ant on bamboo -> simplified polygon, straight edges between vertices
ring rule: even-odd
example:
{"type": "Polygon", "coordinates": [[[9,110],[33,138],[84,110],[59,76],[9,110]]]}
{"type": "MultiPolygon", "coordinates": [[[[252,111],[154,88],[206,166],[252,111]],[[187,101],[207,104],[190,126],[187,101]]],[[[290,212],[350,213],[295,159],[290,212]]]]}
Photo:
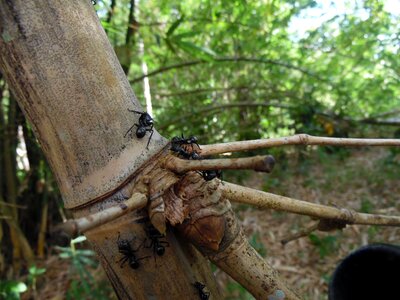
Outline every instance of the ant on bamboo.
{"type": "Polygon", "coordinates": [[[139,261],[149,257],[151,256],[147,256],[139,258],[136,257],[136,253],[143,245],[145,240],[135,249],[133,249],[129,241],[125,239],[120,240],[120,233],[119,233],[117,242],[119,254],[120,253],[124,256],[117,262],[120,263],[120,264],[121,269],[125,264],[127,261],[129,265],[132,269],[138,269],[140,265],[139,261]]]}
{"type": "Polygon", "coordinates": [[[210,296],[210,292],[203,291],[206,286],[202,283],[197,281],[193,284],[197,290],[201,300],[208,300],[210,296]]]}
{"type": "Polygon", "coordinates": [[[190,145],[192,149],[192,152],[194,149],[193,144],[194,144],[199,148],[197,149],[201,149],[198,143],[197,137],[193,136],[191,136],[187,138],[186,139],[182,133],[181,136],[181,137],[176,136],[172,138],[171,143],[173,145],[177,145],[181,146],[186,145],[190,145]]]}
{"type": "Polygon", "coordinates": [[[201,171],[201,174],[204,180],[209,181],[213,180],[215,178],[222,178],[222,171],[220,170],[204,170],[206,171],[201,171]]]}
{"type": "Polygon", "coordinates": [[[162,256],[165,252],[165,247],[169,247],[169,243],[166,241],[160,239],[166,238],[164,237],[166,236],[162,234],[152,225],[150,224],[145,228],[147,236],[150,240],[150,244],[146,246],[143,247],[148,248],[153,248],[153,254],[157,254],[158,256],[162,256]]]}
{"type": "Polygon", "coordinates": [[[138,119],[138,124],[133,124],[128,130],[125,134],[124,137],[126,137],[129,133],[132,138],[133,129],[135,125],[137,127],[136,132],[136,137],[140,139],[144,137],[146,134],[146,132],[150,132],[150,134],[146,148],[148,149],[149,144],[152,136],[154,132],[153,125],[154,127],[154,121],[152,117],[146,112],[142,112],[128,109],[128,111],[140,114],[139,121],[138,119]]]}
{"type": "Polygon", "coordinates": [[[171,146],[170,150],[177,153],[179,155],[177,156],[181,156],[185,159],[192,159],[194,160],[201,159],[201,156],[195,151],[189,152],[183,148],[179,145],[175,144],[171,144],[171,146]]]}
{"type": "MultiPolygon", "coordinates": [[[[201,149],[199,145],[195,136],[190,136],[189,138],[185,138],[182,133],[181,137],[176,136],[172,138],[170,150],[177,153],[177,154],[185,159],[199,160],[203,159],[194,149],[193,144],[197,145],[198,148],[201,149]],[[192,149],[190,153],[184,145],[190,145],[192,149]]],[[[204,180],[209,181],[213,180],[215,178],[222,178],[222,170],[206,170],[197,172],[202,176],[204,180]]]]}
{"type": "Polygon", "coordinates": [[[194,149],[193,143],[194,144],[199,148],[197,149],[201,149],[198,143],[197,142],[197,137],[193,136],[188,137],[190,138],[185,138],[182,133],[181,137],[176,136],[172,138],[171,142],[171,146],[170,150],[177,153],[181,156],[186,159],[191,159],[195,160],[197,159],[201,159],[201,157],[194,149]],[[190,145],[192,150],[190,153],[188,150],[186,146],[186,145],[190,145]]]}

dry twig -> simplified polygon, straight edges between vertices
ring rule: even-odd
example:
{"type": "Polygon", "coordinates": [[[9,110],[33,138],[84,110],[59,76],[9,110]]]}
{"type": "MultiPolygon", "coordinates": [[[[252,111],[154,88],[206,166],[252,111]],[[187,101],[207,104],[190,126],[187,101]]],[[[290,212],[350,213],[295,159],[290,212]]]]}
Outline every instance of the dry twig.
{"type": "Polygon", "coordinates": [[[289,212],[314,217],[321,219],[331,219],[337,221],[342,221],[347,224],[379,225],[384,226],[400,226],[400,217],[360,213],[352,211],[342,208],[338,208],[317,204],[307,202],[256,190],[226,182],[220,186],[224,196],[232,201],[242,203],[253,205],[263,208],[268,208],[276,210],[289,212]]]}
{"type": "Polygon", "coordinates": [[[400,139],[373,139],[351,138],[343,138],[321,137],[304,134],[300,134],[292,136],[277,138],[252,140],[206,145],[201,145],[201,150],[199,150],[200,154],[203,156],[219,154],[230,152],[236,152],[267,148],[280,146],[295,145],[318,145],[325,146],[329,145],[334,146],[400,146],[400,139]]]}
{"type": "Polygon", "coordinates": [[[216,170],[229,169],[250,169],[261,172],[271,172],[275,164],[275,160],[272,156],[268,155],[266,156],[257,156],[245,158],[219,159],[190,160],[186,160],[175,157],[172,157],[166,161],[164,167],[168,169],[177,173],[184,173],[190,171],[216,170]]]}
{"type": "Polygon", "coordinates": [[[138,193],[134,193],[129,199],[124,202],[106,209],[100,212],[77,219],[67,221],[57,226],[53,231],[53,235],[61,232],[68,237],[71,238],[75,236],[79,233],[85,232],[98,226],[108,222],[136,209],[143,208],[147,203],[147,199],[146,195],[138,193]]]}

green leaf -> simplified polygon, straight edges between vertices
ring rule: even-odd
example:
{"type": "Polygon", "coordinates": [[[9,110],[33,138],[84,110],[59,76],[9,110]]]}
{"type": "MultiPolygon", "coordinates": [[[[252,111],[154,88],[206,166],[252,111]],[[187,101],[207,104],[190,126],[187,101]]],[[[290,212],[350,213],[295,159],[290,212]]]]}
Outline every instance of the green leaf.
{"type": "Polygon", "coordinates": [[[211,59],[217,56],[217,55],[214,51],[206,47],[199,46],[194,44],[194,43],[180,40],[176,42],[176,45],[184,51],[194,56],[200,57],[207,60],[213,60],[211,59]]]}
{"type": "Polygon", "coordinates": [[[167,37],[171,36],[173,33],[178,27],[182,22],[184,19],[184,15],[181,16],[181,17],[174,22],[172,24],[168,30],[166,34],[167,37]]]}
{"type": "Polygon", "coordinates": [[[192,37],[196,36],[202,33],[203,32],[197,31],[187,31],[189,32],[185,32],[171,36],[170,39],[180,40],[181,39],[192,37]]]}
{"type": "Polygon", "coordinates": [[[84,241],[86,241],[87,238],[86,237],[82,235],[83,236],[78,236],[78,237],[72,240],[71,241],[72,244],[75,244],[80,243],[84,241]]]}

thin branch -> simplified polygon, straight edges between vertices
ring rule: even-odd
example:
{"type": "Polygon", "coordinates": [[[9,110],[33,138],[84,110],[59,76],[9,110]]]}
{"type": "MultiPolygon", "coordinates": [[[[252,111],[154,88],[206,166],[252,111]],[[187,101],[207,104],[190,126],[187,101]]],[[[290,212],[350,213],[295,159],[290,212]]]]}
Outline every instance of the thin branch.
{"type": "Polygon", "coordinates": [[[317,78],[322,81],[326,81],[315,74],[311,72],[300,67],[296,66],[283,62],[273,60],[269,59],[253,58],[243,57],[227,57],[223,58],[216,58],[211,61],[205,60],[197,60],[175,64],[173,65],[162,67],[147,74],[130,80],[130,83],[134,83],[142,81],[146,77],[150,77],[165,72],[175,69],[178,69],[200,64],[210,63],[215,62],[246,62],[277,65],[290,69],[296,70],[313,77],[317,78]]]}
{"type": "Polygon", "coordinates": [[[164,167],[168,169],[177,173],[184,173],[190,171],[220,170],[225,169],[249,169],[254,170],[260,172],[271,172],[275,164],[275,160],[272,156],[268,155],[266,156],[256,156],[247,158],[215,159],[193,160],[187,160],[178,158],[174,156],[171,157],[165,162],[164,167]]]}
{"type": "Polygon", "coordinates": [[[276,103],[266,102],[256,103],[258,102],[237,102],[239,103],[227,104],[217,105],[204,108],[191,113],[185,114],[171,120],[167,123],[166,123],[162,125],[157,128],[161,130],[164,129],[173,124],[184,121],[185,120],[193,118],[195,116],[197,116],[208,113],[215,110],[222,110],[231,108],[244,107],[275,107],[287,109],[294,108],[293,106],[276,103]]]}
{"type": "Polygon", "coordinates": [[[266,208],[319,218],[320,219],[331,219],[337,222],[341,221],[341,224],[356,224],[371,225],[394,226],[400,226],[400,217],[394,216],[389,216],[374,214],[359,213],[342,208],[338,208],[317,204],[307,202],[256,190],[225,182],[220,187],[224,196],[232,201],[257,206],[261,208],[266,208]]]}
{"type": "Polygon", "coordinates": [[[284,245],[285,245],[290,242],[306,236],[307,236],[314,231],[318,229],[318,226],[319,222],[315,222],[310,225],[303,228],[297,232],[293,234],[289,235],[281,240],[281,244],[284,245]]]}
{"type": "Polygon", "coordinates": [[[230,152],[235,152],[244,151],[274,147],[292,145],[314,145],[327,146],[327,145],[336,146],[400,146],[400,139],[374,139],[352,138],[341,138],[325,137],[313,136],[306,134],[299,134],[293,136],[277,138],[252,140],[216,144],[206,145],[201,145],[201,150],[198,150],[200,154],[205,156],[230,152]]]}
{"type": "Polygon", "coordinates": [[[75,236],[79,233],[87,231],[117,218],[133,210],[143,208],[147,203],[147,199],[146,195],[138,193],[134,193],[132,197],[116,206],[113,206],[97,213],[83,217],[78,219],[70,220],[57,226],[53,231],[52,236],[61,232],[70,238],[75,236]]]}

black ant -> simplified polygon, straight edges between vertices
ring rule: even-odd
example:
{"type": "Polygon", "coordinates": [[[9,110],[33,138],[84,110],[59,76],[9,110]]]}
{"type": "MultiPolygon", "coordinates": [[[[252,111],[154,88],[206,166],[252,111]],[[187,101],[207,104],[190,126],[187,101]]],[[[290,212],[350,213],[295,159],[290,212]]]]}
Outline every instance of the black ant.
{"type": "Polygon", "coordinates": [[[195,288],[198,290],[198,294],[199,294],[201,300],[208,300],[210,296],[210,292],[203,291],[206,286],[200,282],[196,281],[194,284],[195,288]]]}
{"type": "Polygon", "coordinates": [[[120,240],[120,233],[118,236],[118,241],[117,241],[119,253],[123,254],[123,257],[118,261],[120,264],[121,269],[127,261],[129,265],[132,269],[136,269],[140,267],[139,261],[146,258],[149,258],[150,256],[143,257],[139,258],[137,258],[135,253],[143,246],[145,240],[135,249],[132,248],[129,241],[125,239],[120,240]]]}
{"type": "Polygon", "coordinates": [[[209,181],[213,180],[215,178],[222,178],[222,171],[220,170],[205,170],[200,172],[204,180],[209,181]]]}
{"type": "Polygon", "coordinates": [[[182,133],[181,137],[176,136],[172,138],[171,142],[171,146],[170,150],[177,153],[181,156],[186,159],[191,159],[195,160],[197,159],[201,159],[201,156],[195,151],[194,150],[193,144],[197,145],[198,148],[201,149],[198,143],[197,142],[197,138],[194,136],[190,136],[189,138],[185,138],[182,133]],[[192,149],[191,150],[193,151],[189,152],[186,148],[185,145],[190,145],[192,149]]]}
{"type": "Polygon", "coordinates": [[[177,153],[179,157],[179,155],[186,159],[192,159],[194,160],[201,159],[201,156],[195,151],[189,152],[180,146],[182,145],[174,144],[172,142],[170,150],[177,153]]]}
{"type": "Polygon", "coordinates": [[[159,240],[166,237],[162,234],[158,232],[158,231],[155,227],[150,224],[146,227],[146,231],[147,235],[150,240],[150,245],[144,247],[147,248],[153,248],[153,253],[155,253],[159,256],[162,256],[165,252],[165,247],[169,247],[169,243],[167,241],[159,240]]]}
{"type": "Polygon", "coordinates": [[[194,144],[200,149],[201,149],[198,143],[197,142],[197,137],[193,136],[188,137],[190,138],[185,138],[182,133],[181,137],[176,136],[172,138],[171,143],[173,145],[180,145],[178,146],[186,145],[190,145],[192,149],[193,152],[194,148],[193,150],[193,144],[194,144]]]}
{"type": "Polygon", "coordinates": [[[142,112],[128,109],[128,111],[136,113],[141,115],[140,116],[138,122],[140,124],[133,124],[128,130],[125,134],[124,136],[125,138],[128,134],[129,132],[132,137],[132,131],[134,126],[138,127],[137,128],[136,133],[136,137],[140,139],[141,138],[143,138],[146,134],[146,132],[151,132],[146,148],[148,149],[149,144],[152,136],[154,132],[153,128],[154,124],[154,121],[150,115],[146,112],[142,112]]]}

